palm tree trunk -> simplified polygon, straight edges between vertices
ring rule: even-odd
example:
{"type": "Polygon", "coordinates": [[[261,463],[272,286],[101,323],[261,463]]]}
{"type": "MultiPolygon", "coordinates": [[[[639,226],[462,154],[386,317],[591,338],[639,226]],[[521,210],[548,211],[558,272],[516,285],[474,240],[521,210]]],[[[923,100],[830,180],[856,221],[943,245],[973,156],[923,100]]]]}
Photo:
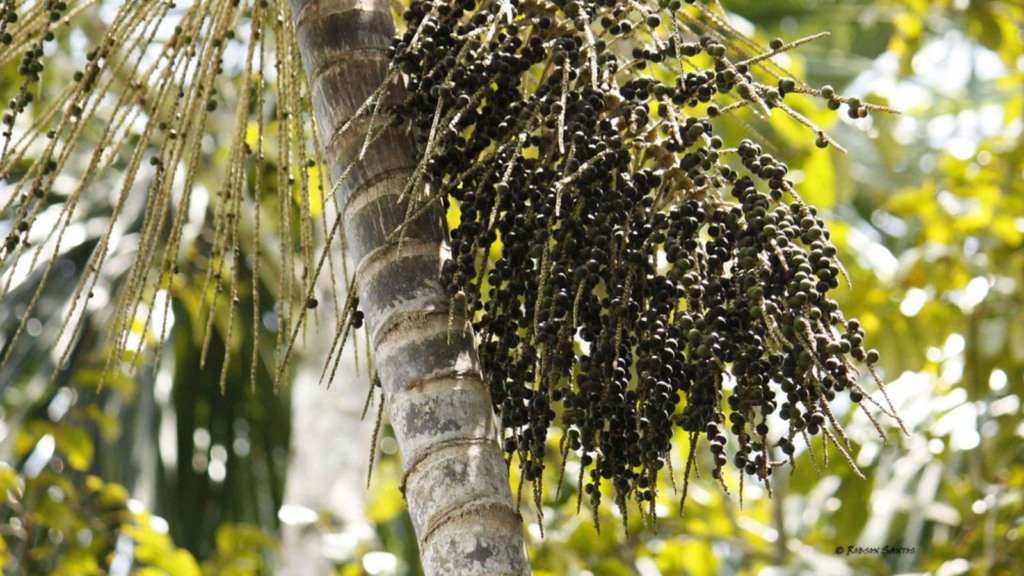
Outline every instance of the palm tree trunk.
{"type": "MultiPolygon", "coordinates": [[[[363,161],[353,166],[340,191],[350,255],[357,264],[357,287],[384,392],[389,402],[391,422],[403,455],[405,499],[415,528],[425,575],[521,575],[530,573],[519,514],[514,506],[487,387],[481,376],[472,332],[460,328],[465,322],[458,318],[449,332],[449,300],[438,280],[442,254],[448,252],[440,209],[422,217],[406,229],[404,243],[385,242],[387,235],[402,224],[407,208],[398,201],[417,159],[414,143],[404,128],[391,128],[370,147],[363,161]]],[[[387,0],[291,0],[297,35],[311,88],[312,103],[333,177],[336,181],[363,145],[359,134],[338,136],[338,129],[385,78],[388,63],[385,51],[395,30],[387,0]]]]}

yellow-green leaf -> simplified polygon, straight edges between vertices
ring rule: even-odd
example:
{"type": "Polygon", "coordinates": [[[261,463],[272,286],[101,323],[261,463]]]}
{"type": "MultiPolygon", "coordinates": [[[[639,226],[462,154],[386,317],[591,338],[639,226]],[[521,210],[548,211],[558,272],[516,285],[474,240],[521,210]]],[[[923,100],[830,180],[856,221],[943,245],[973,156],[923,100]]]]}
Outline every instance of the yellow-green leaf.
{"type": "Polygon", "coordinates": [[[811,153],[804,164],[805,181],[800,188],[801,195],[811,204],[820,208],[829,208],[835,204],[836,194],[836,185],[835,174],[831,152],[827,149],[819,149],[815,148],[811,153]]]}
{"type": "Polygon", "coordinates": [[[84,471],[88,469],[92,461],[95,449],[92,440],[87,432],[79,428],[59,427],[56,431],[57,448],[67,457],[68,464],[75,470],[84,471]]]}

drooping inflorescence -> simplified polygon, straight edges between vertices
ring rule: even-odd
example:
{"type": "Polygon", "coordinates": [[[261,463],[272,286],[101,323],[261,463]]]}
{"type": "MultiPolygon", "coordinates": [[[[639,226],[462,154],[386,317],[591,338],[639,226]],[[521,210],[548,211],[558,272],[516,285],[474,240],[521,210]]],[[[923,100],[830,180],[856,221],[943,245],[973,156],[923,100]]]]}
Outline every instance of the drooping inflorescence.
{"type": "Polygon", "coordinates": [[[485,377],[505,432],[504,449],[538,494],[551,426],[564,429],[559,456],[580,455],[580,488],[598,506],[603,483],[611,482],[619,509],[633,498],[652,515],[658,475],[668,461],[674,430],[681,429],[689,439],[688,479],[698,447],[708,447],[717,479],[730,462],[742,473],[766,480],[811,436],[823,435],[846,456],[849,444],[829,406],[838,393],[860,402],[867,397],[854,362],[877,363],[877,353],[865,350],[859,323],[845,319],[829,293],[845,275],[823,222],[787,178],[787,166],[750,139],[728,144],[717,132],[743,107],[765,115],[779,109],[807,126],[820,147],[833,141],[783,102],[792,92],[823,97],[836,107],[846,102],[852,117],[866,114],[866,105],[798,84],[767,58],[798,44],[774,40],[765,49],[730,28],[726,16],[699,2],[663,2],[500,0],[489,2],[415,1],[404,14],[406,29],[392,44],[393,64],[406,76],[409,97],[396,116],[412,121],[424,156],[416,177],[430,186],[413,201],[456,204],[460,218],[451,231],[452,258],[443,265],[442,278],[453,298],[469,306],[485,377]],[[770,430],[772,414],[787,422],[784,430],[770,430]]]}
{"type": "MultiPolygon", "coordinates": [[[[44,312],[36,307],[55,269],[72,242],[64,232],[89,217],[100,216],[106,225],[97,233],[97,247],[74,273],[77,283],[55,339],[62,367],[68,360],[69,343],[80,336],[93,294],[116,290],[104,374],[136,368],[147,350],[158,360],[167,329],[151,323],[154,309],[166,318],[172,299],[160,298],[190,274],[200,276],[200,309],[205,332],[201,361],[205,363],[214,325],[229,340],[238,322],[240,295],[251,295],[253,325],[260,326],[263,313],[258,287],[261,265],[280,271],[279,304],[273,308],[274,323],[288,328],[305,313],[315,266],[313,231],[318,215],[327,228],[324,203],[310,192],[320,187],[319,157],[288,3],[199,0],[178,6],[175,2],[126,2],[97,11],[94,0],[19,2],[0,0],[0,70],[18,82],[0,86],[7,103],[0,122],[0,283],[0,304],[6,306],[29,270],[40,272],[14,333],[0,343],[0,370],[4,370],[33,315],[44,312]],[[129,269],[114,279],[104,274],[119,237],[136,235],[138,244],[129,269]],[[261,264],[261,223],[278,231],[278,261],[261,264]],[[71,32],[73,18],[102,23],[91,42],[71,32]],[[215,163],[224,169],[213,182],[209,177],[211,132],[222,150],[215,163]],[[266,206],[268,192],[275,192],[276,207],[266,206]],[[233,103],[234,124],[225,108],[222,102],[233,103]],[[89,42],[79,53],[69,47],[89,42]],[[157,346],[146,345],[151,332],[157,346]]],[[[280,329],[274,345],[279,380],[283,371],[288,330],[280,329]]],[[[249,367],[254,382],[261,336],[257,330],[249,367]]],[[[225,386],[228,362],[222,363],[221,380],[225,386]]]]}

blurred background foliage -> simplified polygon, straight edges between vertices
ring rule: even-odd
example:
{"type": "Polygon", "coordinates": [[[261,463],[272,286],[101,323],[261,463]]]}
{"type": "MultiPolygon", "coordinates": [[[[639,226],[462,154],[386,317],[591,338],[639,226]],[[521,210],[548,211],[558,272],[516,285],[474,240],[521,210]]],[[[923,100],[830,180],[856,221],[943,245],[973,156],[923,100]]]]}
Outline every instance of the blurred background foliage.
{"type": "MultiPolygon", "coordinates": [[[[825,213],[854,285],[840,294],[846,315],[861,318],[872,346],[882,352],[881,375],[910,432],[887,429],[889,444],[880,443],[865,415],[836,406],[857,449],[853,455],[863,479],[838,457],[824,468],[820,444],[801,451],[793,474],[779,474],[770,496],[758,485],[739,487],[734,477],[726,495],[708,477],[692,483],[683,516],[671,486],[662,486],[657,530],[631,525],[627,537],[614,513],[603,510],[598,533],[588,509],[577,515],[573,462],[560,484],[552,465],[541,524],[530,504],[522,503],[536,575],[866,574],[1016,574],[1024,564],[1024,416],[1024,47],[1024,8],[1017,0],[730,0],[723,3],[737,26],[765,41],[775,36],[790,40],[824,30],[832,35],[776,59],[811,85],[833,84],[838,91],[898,109],[903,114],[853,120],[810,104],[794,106],[847,147],[849,154],[817,149],[805,130],[784,117],[750,118],[735,131],[761,134],[788,163],[805,199],[825,213]]],[[[51,377],[58,358],[23,338],[0,376],[0,566],[5,574],[271,574],[279,545],[291,426],[290,389],[273,390],[274,337],[261,338],[255,380],[248,386],[254,329],[275,333],[275,269],[237,285],[260,286],[263,318],[235,318],[236,329],[225,339],[227,319],[215,319],[215,335],[205,370],[197,362],[206,324],[198,305],[204,262],[196,261],[157,297],[171,300],[171,314],[137,330],[139,367],[130,377],[106,374],[106,300],[122,282],[114,265],[96,288],[98,298],[64,368],[51,377]],[[152,345],[164,325],[170,331],[166,347],[152,345]],[[222,368],[230,385],[220,391],[222,368]]],[[[364,496],[372,537],[328,554],[339,574],[418,574],[414,536],[397,489],[401,469],[387,425],[383,426],[374,480],[364,496]]],[[[86,218],[55,269],[68,280],[52,284],[28,326],[29,336],[57,333],[60,308],[98,237],[88,219],[103,217],[100,204],[86,218]]],[[[11,334],[24,313],[14,306],[0,310],[2,334],[11,334]]],[[[368,387],[365,376],[341,385],[362,399],[368,387]]],[[[132,242],[122,242],[112,263],[132,259],[132,242]]],[[[217,156],[198,184],[213,186],[217,156]]],[[[272,157],[265,172],[250,178],[278,178],[272,157]]],[[[72,50],[73,33],[57,39],[62,50],[72,50]]],[[[674,470],[683,470],[686,454],[675,454],[674,470]]],[[[278,237],[270,235],[259,242],[271,251],[278,237]]],[[[86,19],[78,34],[96,36],[86,19]]]]}

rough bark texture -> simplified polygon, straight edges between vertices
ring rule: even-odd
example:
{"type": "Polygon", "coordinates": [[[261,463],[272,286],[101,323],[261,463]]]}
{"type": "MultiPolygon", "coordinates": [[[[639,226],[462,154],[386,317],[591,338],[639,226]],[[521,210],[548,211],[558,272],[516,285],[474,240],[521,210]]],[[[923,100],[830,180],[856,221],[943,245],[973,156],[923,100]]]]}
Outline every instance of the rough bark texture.
{"type": "MultiPolygon", "coordinates": [[[[405,497],[419,541],[422,564],[427,575],[518,575],[530,573],[520,517],[514,506],[488,393],[480,374],[472,334],[462,328],[466,323],[458,316],[449,334],[449,301],[438,280],[442,255],[447,251],[441,211],[429,212],[406,230],[404,243],[385,243],[386,236],[403,222],[407,208],[397,201],[416,163],[415,145],[405,129],[392,128],[370,147],[364,160],[353,167],[340,191],[350,255],[357,264],[358,294],[374,349],[378,372],[391,407],[391,419],[403,456],[405,497]]],[[[338,129],[385,78],[388,63],[385,52],[395,26],[385,0],[291,0],[299,43],[311,86],[312,102],[333,175],[336,180],[363,146],[357,130],[339,137],[338,129]]]]}

